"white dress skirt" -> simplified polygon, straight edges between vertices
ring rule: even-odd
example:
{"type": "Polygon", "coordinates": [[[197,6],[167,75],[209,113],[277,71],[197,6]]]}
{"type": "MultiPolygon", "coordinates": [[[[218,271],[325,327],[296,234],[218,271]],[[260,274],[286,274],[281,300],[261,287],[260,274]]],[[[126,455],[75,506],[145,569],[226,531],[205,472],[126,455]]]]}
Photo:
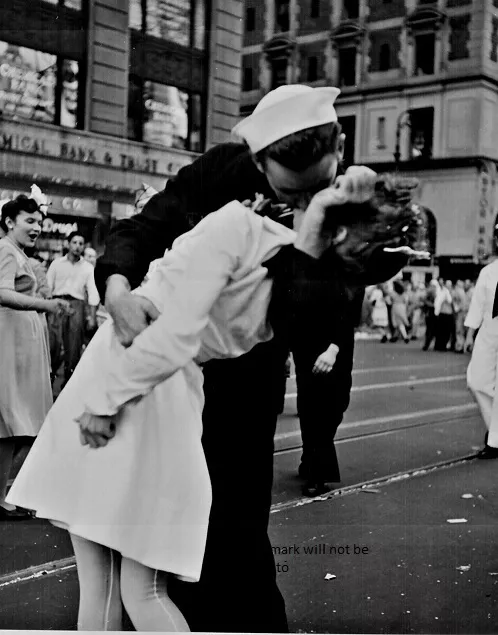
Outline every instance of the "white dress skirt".
{"type": "Polygon", "coordinates": [[[241,355],[272,336],[266,317],[272,286],[262,263],[283,245],[293,243],[295,233],[235,202],[206,217],[195,229],[178,240],[151,277],[137,292],[154,301],[162,315],[126,349],[118,343],[111,319],[102,325],[86,349],[72,377],[50,411],[36,441],[10,491],[7,501],[36,511],[37,516],[66,527],[71,533],[111,548],[151,568],[170,572],[193,582],[200,578],[211,503],[210,481],[201,442],[203,398],[202,372],[196,362],[241,355]],[[83,412],[114,417],[117,433],[104,448],[94,449],[81,444],[78,424],[74,420],[83,412]]]}

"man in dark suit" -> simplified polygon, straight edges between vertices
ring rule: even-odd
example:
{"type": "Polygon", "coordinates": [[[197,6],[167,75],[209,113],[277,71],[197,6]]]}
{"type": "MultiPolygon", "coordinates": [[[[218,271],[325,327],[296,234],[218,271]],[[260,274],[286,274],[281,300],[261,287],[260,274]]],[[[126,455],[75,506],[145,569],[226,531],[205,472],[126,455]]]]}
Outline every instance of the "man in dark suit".
{"type": "MultiPolygon", "coordinates": [[[[264,97],[253,114],[235,128],[247,144],[233,143],[216,146],[169,180],[164,190],[151,199],[140,214],[117,224],[109,236],[105,253],[98,261],[96,273],[97,283],[115,324],[116,333],[125,346],[158,315],[154,306],[129,291],[142,281],[152,260],[160,257],[177,236],[193,227],[202,217],[218,209],[231,200],[253,200],[257,192],[275,203],[284,203],[296,210],[296,216],[304,225],[301,237],[286,253],[288,270],[299,270],[304,277],[311,280],[320,268],[319,259],[331,242],[320,233],[331,196],[337,202],[367,200],[371,195],[376,173],[364,168],[342,178],[340,193],[331,189],[343,154],[344,140],[333,105],[338,89],[315,89],[305,86],[283,86],[264,97]]],[[[275,338],[271,341],[257,346],[248,354],[234,360],[214,360],[204,366],[205,398],[203,444],[212,484],[213,500],[204,563],[200,582],[193,585],[174,580],[170,587],[172,597],[184,614],[192,630],[219,631],[286,632],[287,626],[284,603],[276,583],[275,565],[267,532],[273,472],[273,441],[279,404],[278,393],[287,351],[275,326],[275,338]]],[[[274,301],[275,325],[283,320],[274,301]]]]}

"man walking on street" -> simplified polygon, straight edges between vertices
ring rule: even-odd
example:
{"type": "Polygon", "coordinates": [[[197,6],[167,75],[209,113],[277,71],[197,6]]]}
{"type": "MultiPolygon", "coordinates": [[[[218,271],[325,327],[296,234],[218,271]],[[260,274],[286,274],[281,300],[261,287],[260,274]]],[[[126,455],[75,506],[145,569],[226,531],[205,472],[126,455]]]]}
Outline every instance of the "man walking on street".
{"type": "Polygon", "coordinates": [[[94,331],[96,324],[96,311],[100,301],[94,278],[94,267],[82,257],[86,240],[81,234],[74,232],[68,237],[69,249],[68,254],[53,261],[50,266],[47,273],[47,281],[53,298],[61,298],[70,302],[72,311],[70,315],[50,315],[49,320],[50,350],[53,382],[61,363],[64,359],[64,382],[65,384],[73,372],[81,356],[86,328],[94,331]],[[87,318],[86,309],[89,304],[89,314],[87,318]]]}

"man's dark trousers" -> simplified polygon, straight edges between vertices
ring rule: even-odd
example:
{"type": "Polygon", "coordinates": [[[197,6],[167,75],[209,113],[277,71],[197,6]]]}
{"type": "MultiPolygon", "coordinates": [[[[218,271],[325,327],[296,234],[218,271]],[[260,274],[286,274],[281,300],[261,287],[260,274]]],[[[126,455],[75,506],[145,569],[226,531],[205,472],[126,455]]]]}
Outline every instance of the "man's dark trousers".
{"type": "Polygon", "coordinates": [[[288,632],[284,600],[277,587],[274,559],[267,531],[273,475],[273,442],[279,405],[278,389],[286,358],[286,349],[275,340],[257,346],[249,353],[237,359],[209,361],[204,367],[204,387],[206,403],[203,415],[203,445],[210,474],[213,492],[213,504],[210,516],[206,551],[200,583],[191,584],[174,580],[170,588],[172,598],[184,613],[192,630],[250,632],[288,632]]]}
{"type": "Polygon", "coordinates": [[[49,314],[47,319],[49,332],[51,363],[52,375],[54,378],[61,364],[64,359],[64,381],[67,382],[76,367],[81,357],[84,340],[86,321],[86,313],[85,309],[86,305],[83,300],[76,299],[71,296],[55,296],[70,302],[71,314],[49,314]]]}
{"type": "Polygon", "coordinates": [[[301,463],[305,475],[311,480],[326,482],[340,482],[340,471],[334,442],[335,434],[349,405],[352,375],[354,340],[354,327],[352,326],[349,334],[342,340],[333,370],[326,374],[313,374],[312,370],[317,358],[324,350],[307,345],[304,340],[301,345],[294,346],[293,355],[296,370],[297,404],[303,447],[301,463]]]}

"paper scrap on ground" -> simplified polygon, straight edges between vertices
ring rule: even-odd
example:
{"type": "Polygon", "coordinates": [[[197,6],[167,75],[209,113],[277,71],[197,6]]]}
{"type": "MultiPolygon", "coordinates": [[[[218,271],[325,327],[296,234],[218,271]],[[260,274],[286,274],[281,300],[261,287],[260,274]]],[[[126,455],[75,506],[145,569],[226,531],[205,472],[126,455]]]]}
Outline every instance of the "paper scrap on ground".
{"type": "Polygon", "coordinates": [[[463,518],[450,518],[452,519],[447,519],[447,522],[453,524],[462,523],[466,523],[468,522],[467,519],[463,518]]]}
{"type": "Polygon", "coordinates": [[[324,578],[325,580],[329,580],[336,579],[337,576],[329,573],[327,573],[324,578]]]}

